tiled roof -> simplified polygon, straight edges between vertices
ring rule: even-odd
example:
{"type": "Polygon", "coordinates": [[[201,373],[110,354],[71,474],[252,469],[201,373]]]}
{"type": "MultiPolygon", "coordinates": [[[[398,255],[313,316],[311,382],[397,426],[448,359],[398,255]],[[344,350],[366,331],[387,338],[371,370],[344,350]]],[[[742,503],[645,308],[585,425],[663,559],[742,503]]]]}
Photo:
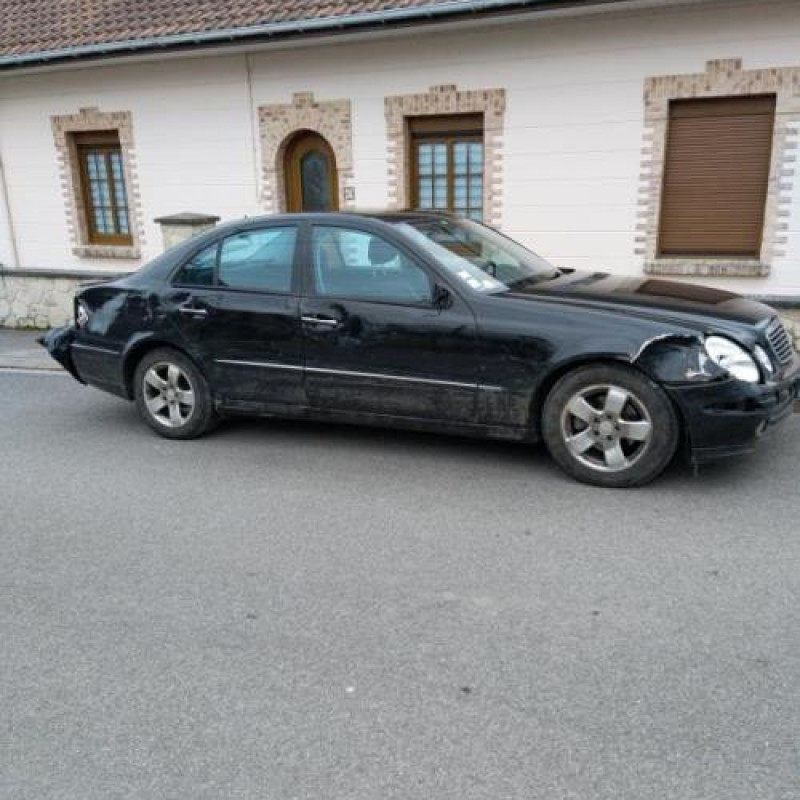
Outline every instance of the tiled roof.
{"type": "Polygon", "coordinates": [[[404,9],[468,5],[450,0],[0,0],[0,57],[70,49],[83,46],[145,40],[153,38],[305,20],[312,20],[404,9]]]}

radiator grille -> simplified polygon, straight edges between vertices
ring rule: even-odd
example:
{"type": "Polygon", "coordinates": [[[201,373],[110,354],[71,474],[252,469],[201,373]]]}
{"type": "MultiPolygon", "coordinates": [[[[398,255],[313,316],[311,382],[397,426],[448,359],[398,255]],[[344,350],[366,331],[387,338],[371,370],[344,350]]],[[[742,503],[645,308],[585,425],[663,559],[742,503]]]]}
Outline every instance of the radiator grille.
{"type": "Polygon", "coordinates": [[[793,349],[791,340],[788,333],[779,319],[775,319],[769,326],[766,332],[767,339],[773,354],[781,365],[788,364],[792,359],[793,349]]]}

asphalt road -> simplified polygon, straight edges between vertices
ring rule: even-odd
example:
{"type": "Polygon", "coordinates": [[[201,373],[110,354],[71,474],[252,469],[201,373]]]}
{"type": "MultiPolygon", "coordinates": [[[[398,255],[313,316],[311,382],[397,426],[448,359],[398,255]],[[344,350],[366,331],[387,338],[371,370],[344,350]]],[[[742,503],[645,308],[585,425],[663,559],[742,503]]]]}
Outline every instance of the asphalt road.
{"type": "Polygon", "coordinates": [[[698,480],[679,466],[646,490],[613,491],[582,488],[560,475],[540,449],[438,437],[269,421],[231,423],[201,442],[173,443],[159,439],[138,421],[132,406],[57,375],[5,374],[0,384],[0,798],[91,800],[186,798],[285,800],[572,800],[795,800],[800,794],[800,418],[796,417],[754,457],[707,468],[698,480]]]}

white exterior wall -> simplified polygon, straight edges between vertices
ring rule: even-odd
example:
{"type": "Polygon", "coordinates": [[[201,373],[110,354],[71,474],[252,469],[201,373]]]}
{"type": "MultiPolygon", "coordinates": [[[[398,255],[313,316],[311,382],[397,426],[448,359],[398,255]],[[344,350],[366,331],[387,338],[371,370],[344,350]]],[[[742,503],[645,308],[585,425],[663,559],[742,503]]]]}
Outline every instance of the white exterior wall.
{"type": "MultiPolygon", "coordinates": [[[[313,92],[317,101],[348,99],[352,102],[356,206],[373,209],[387,204],[385,96],[426,92],[432,85],[455,84],[461,89],[505,88],[506,94],[502,192],[502,228],[560,265],[642,275],[643,259],[634,253],[643,127],[643,82],[647,76],[702,72],[708,59],[742,58],[746,69],[800,65],[800,2],[761,0],[532,21],[451,33],[420,31],[400,37],[252,52],[250,85],[245,55],[218,55],[10,76],[0,79],[0,142],[21,267],[130,270],[137,262],[78,258],[72,255],[50,123],[51,115],[76,113],[81,106],[132,112],[137,167],[146,229],[144,252],[147,259],[161,251],[161,237],[153,218],[181,211],[207,212],[229,218],[262,212],[259,160],[252,122],[258,105],[291,102],[294,92],[313,92]]],[[[795,187],[786,245],[767,278],[705,278],[701,281],[753,294],[800,296],[800,187],[795,187]]],[[[11,264],[6,232],[0,232],[0,262],[11,264]]]]}

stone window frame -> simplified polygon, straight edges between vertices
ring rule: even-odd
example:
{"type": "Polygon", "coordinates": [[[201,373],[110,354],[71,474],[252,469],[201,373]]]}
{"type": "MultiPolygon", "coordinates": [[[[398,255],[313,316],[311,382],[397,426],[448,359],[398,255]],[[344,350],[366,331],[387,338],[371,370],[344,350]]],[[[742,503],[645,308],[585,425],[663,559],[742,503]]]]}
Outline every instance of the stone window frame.
{"type": "Polygon", "coordinates": [[[128,111],[100,112],[96,107],[80,108],[78,114],[51,116],[51,123],[58,160],[62,193],[67,207],[68,227],[73,254],[79,257],[98,258],[140,259],[144,242],[144,226],[134,148],[132,114],[128,111]],[[122,157],[129,212],[129,223],[132,241],[132,245],[113,245],[91,244],[89,234],[89,228],[81,185],[81,171],[77,148],[72,133],[113,131],[118,135],[122,157]]]}
{"type": "Polygon", "coordinates": [[[646,274],[742,277],[768,277],[774,259],[783,255],[794,184],[797,138],[800,131],[800,67],[771,68],[744,70],[740,58],[707,61],[704,73],[647,77],[644,86],[644,127],[635,254],[644,257],[644,270],[646,274]],[[657,250],[670,104],[672,100],[747,96],[773,94],[776,98],[775,119],[761,249],[758,258],[737,259],[728,257],[672,257],[659,255],[657,250]]]}
{"type": "Polygon", "coordinates": [[[355,192],[352,147],[352,121],[351,104],[349,100],[316,101],[312,92],[293,93],[292,103],[259,105],[258,118],[262,165],[262,184],[261,197],[266,210],[283,214],[286,210],[286,191],[285,158],[287,146],[295,135],[303,131],[311,131],[320,135],[328,142],[334,153],[338,180],[339,208],[343,210],[354,209],[355,192]]]}
{"type": "Polygon", "coordinates": [[[387,131],[388,180],[388,199],[390,207],[400,209],[409,208],[411,195],[410,176],[410,138],[407,119],[411,117],[482,113],[483,117],[484,165],[484,222],[492,226],[500,226],[502,212],[502,151],[507,93],[501,88],[460,91],[454,84],[434,85],[425,93],[388,96],[384,100],[387,131]]]}

